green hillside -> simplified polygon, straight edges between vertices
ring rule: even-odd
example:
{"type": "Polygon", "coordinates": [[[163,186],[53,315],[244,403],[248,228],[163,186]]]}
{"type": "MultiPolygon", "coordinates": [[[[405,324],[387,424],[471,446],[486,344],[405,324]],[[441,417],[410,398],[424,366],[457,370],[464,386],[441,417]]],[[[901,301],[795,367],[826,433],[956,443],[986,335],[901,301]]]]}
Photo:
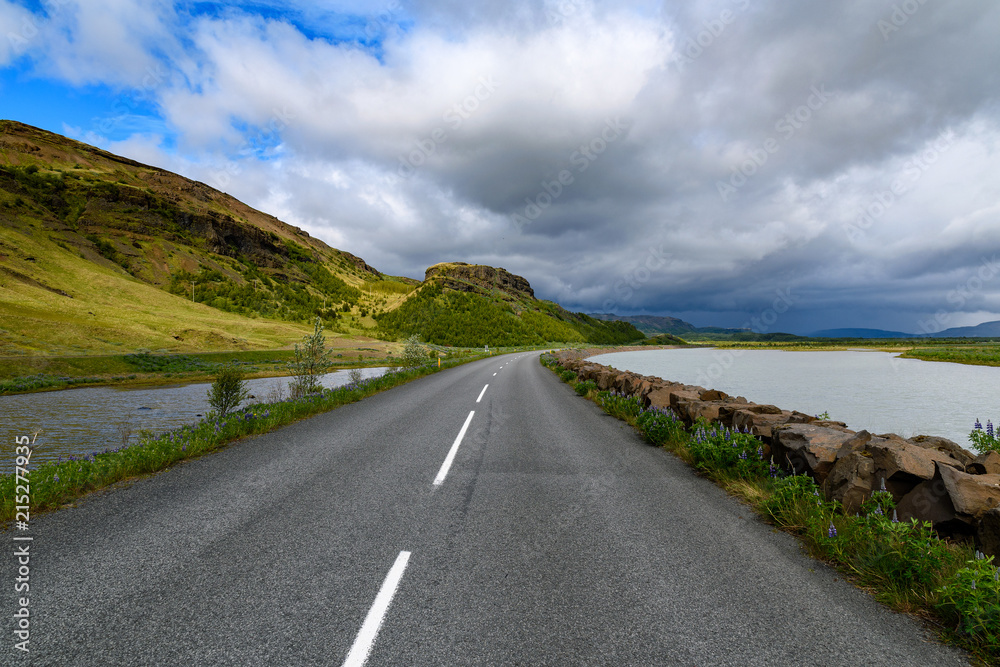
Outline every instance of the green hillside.
{"type": "Polygon", "coordinates": [[[457,263],[435,265],[428,269],[425,281],[419,290],[396,309],[376,315],[379,336],[397,339],[415,334],[430,343],[466,347],[536,345],[555,342],[607,345],[624,344],[643,339],[644,335],[630,324],[622,322],[604,322],[580,313],[570,313],[554,303],[536,299],[526,280],[500,269],[457,263]]]}

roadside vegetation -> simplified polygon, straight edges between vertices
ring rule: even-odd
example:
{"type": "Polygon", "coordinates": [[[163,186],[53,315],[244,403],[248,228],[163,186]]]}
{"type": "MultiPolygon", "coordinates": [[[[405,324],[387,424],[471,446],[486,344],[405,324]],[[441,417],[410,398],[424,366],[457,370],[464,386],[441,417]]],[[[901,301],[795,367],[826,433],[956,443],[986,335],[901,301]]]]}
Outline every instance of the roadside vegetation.
{"type": "MultiPolygon", "coordinates": [[[[892,495],[884,490],[872,494],[857,516],[845,515],[839,502],[825,500],[811,476],[786,474],[770,461],[767,446],[751,434],[733,431],[700,420],[689,428],[669,409],[644,408],[638,398],[600,390],[592,381],[580,382],[575,372],[560,368],[551,355],[543,355],[541,360],[581,395],[595,402],[609,414],[629,423],[650,443],[671,452],[752,506],[763,519],[798,537],[812,556],[826,561],[881,602],[898,611],[912,614],[935,626],[947,640],[970,651],[991,666],[1000,665],[1000,572],[991,556],[984,556],[969,546],[939,539],[929,522],[897,521],[892,495]]],[[[974,430],[987,448],[1000,446],[992,427],[985,429],[980,426],[974,430]]]]}

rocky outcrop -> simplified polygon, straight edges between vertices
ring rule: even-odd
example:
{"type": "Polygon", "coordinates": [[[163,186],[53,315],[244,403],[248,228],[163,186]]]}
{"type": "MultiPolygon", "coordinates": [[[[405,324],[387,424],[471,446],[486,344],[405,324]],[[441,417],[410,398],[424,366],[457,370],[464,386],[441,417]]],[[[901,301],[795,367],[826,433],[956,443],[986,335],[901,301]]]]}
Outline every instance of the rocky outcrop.
{"type": "Polygon", "coordinates": [[[644,406],[670,409],[689,426],[700,419],[757,435],[776,463],[790,473],[811,475],[830,499],[840,502],[848,513],[857,512],[864,500],[883,486],[894,496],[900,521],[912,518],[932,522],[939,535],[974,540],[985,553],[1000,556],[1000,454],[992,453],[977,456],[946,438],[922,435],[907,439],[895,434],[874,434],[849,430],[843,422],[820,420],[800,412],[783,410],[776,406],[754,404],[741,397],[732,397],[718,390],[666,381],[660,378],[638,375],[584,360],[578,352],[568,351],[558,356],[560,365],[577,373],[581,380],[593,380],[601,390],[612,390],[639,397],[644,406]]]}
{"type": "Polygon", "coordinates": [[[525,278],[511,273],[502,268],[498,268],[482,265],[472,265],[462,262],[439,263],[428,268],[425,273],[425,282],[432,281],[438,282],[447,288],[459,291],[476,293],[486,291],[499,290],[520,298],[534,298],[534,293],[529,283],[525,278]]]}

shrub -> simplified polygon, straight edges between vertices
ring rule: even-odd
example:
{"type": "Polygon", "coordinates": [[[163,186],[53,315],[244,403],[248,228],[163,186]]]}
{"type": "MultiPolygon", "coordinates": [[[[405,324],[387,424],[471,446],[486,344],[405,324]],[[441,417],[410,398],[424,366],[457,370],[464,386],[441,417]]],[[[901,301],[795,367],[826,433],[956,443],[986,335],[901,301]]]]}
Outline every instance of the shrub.
{"type": "Polygon", "coordinates": [[[403,353],[403,364],[408,367],[420,365],[427,358],[424,351],[424,347],[421,345],[419,336],[415,334],[409,337],[406,341],[403,353]]]}
{"type": "Polygon", "coordinates": [[[217,413],[220,418],[224,417],[250,396],[246,387],[243,371],[234,364],[229,364],[221,368],[208,392],[209,404],[217,413]]]}
{"type": "Polygon", "coordinates": [[[766,477],[769,471],[769,465],[763,459],[762,443],[752,434],[717,426],[700,419],[695,425],[693,436],[689,445],[689,450],[697,467],[703,470],[732,471],[742,478],[749,479],[766,477]]]}
{"type": "Polygon", "coordinates": [[[639,397],[619,393],[615,391],[603,391],[598,394],[597,401],[600,406],[609,414],[617,418],[627,421],[633,420],[637,418],[642,410],[642,406],[639,397]]]}
{"type": "Polygon", "coordinates": [[[316,392],[320,388],[319,377],[327,372],[333,363],[329,360],[330,351],[325,349],[325,340],[322,321],[318,316],[314,323],[314,334],[304,336],[303,345],[295,344],[295,359],[290,365],[294,379],[290,386],[290,390],[294,398],[316,392]]]}
{"type": "Polygon", "coordinates": [[[985,430],[980,422],[977,418],[972,432],[969,437],[976,449],[981,453],[985,453],[991,451],[1000,451],[1000,441],[995,432],[992,422],[988,420],[985,430]]]}
{"type": "Polygon", "coordinates": [[[642,411],[636,419],[636,425],[650,443],[660,446],[670,444],[672,445],[687,441],[687,433],[683,423],[670,408],[655,408],[651,407],[642,411]]]}
{"type": "Polygon", "coordinates": [[[559,372],[559,377],[565,382],[571,382],[577,380],[577,374],[570,370],[563,370],[559,372]]]}
{"type": "Polygon", "coordinates": [[[580,382],[574,384],[574,389],[578,395],[585,396],[592,391],[597,391],[598,387],[594,381],[588,380],[580,382]]]}

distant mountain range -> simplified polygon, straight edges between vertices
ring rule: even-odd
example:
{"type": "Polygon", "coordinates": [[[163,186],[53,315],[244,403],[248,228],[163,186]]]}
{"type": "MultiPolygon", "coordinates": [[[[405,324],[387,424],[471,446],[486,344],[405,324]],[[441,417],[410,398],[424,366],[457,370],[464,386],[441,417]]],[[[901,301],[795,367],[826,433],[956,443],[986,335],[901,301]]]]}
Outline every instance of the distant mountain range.
{"type": "MultiPolygon", "coordinates": [[[[622,316],[606,313],[593,313],[589,316],[601,320],[618,320],[630,323],[645,334],[652,336],[666,334],[682,337],[692,337],[745,336],[752,333],[749,329],[723,328],[719,327],[698,327],[677,317],[645,315],[622,316]]],[[[1000,321],[992,321],[969,327],[958,327],[931,334],[920,334],[869,328],[839,328],[820,330],[807,335],[811,338],[903,339],[912,338],[940,338],[971,337],[975,338],[1000,337],[1000,321]]]]}
{"type": "Polygon", "coordinates": [[[809,337],[832,338],[866,338],[870,339],[891,338],[949,338],[968,337],[977,338],[1000,337],[1000,321],[990,321],[975,326],[950,328],[936,333],[926,334],[914,334],[876,329],[854,328],[826,329],[812,333],[809,337]]]}
{"type": "Polygon", "coordinates": [[[594,313],[588,315],[596,319],[608,321],[616,320],[631,323],[639,330],[649,335],[668,334],[679,336],[686,334],[739,334],[750,333],[749,329],[726,328],[716,327],[697,327],[676,317],[643,315],[631,316],[621,316],[605,313],[594,313]]]}

